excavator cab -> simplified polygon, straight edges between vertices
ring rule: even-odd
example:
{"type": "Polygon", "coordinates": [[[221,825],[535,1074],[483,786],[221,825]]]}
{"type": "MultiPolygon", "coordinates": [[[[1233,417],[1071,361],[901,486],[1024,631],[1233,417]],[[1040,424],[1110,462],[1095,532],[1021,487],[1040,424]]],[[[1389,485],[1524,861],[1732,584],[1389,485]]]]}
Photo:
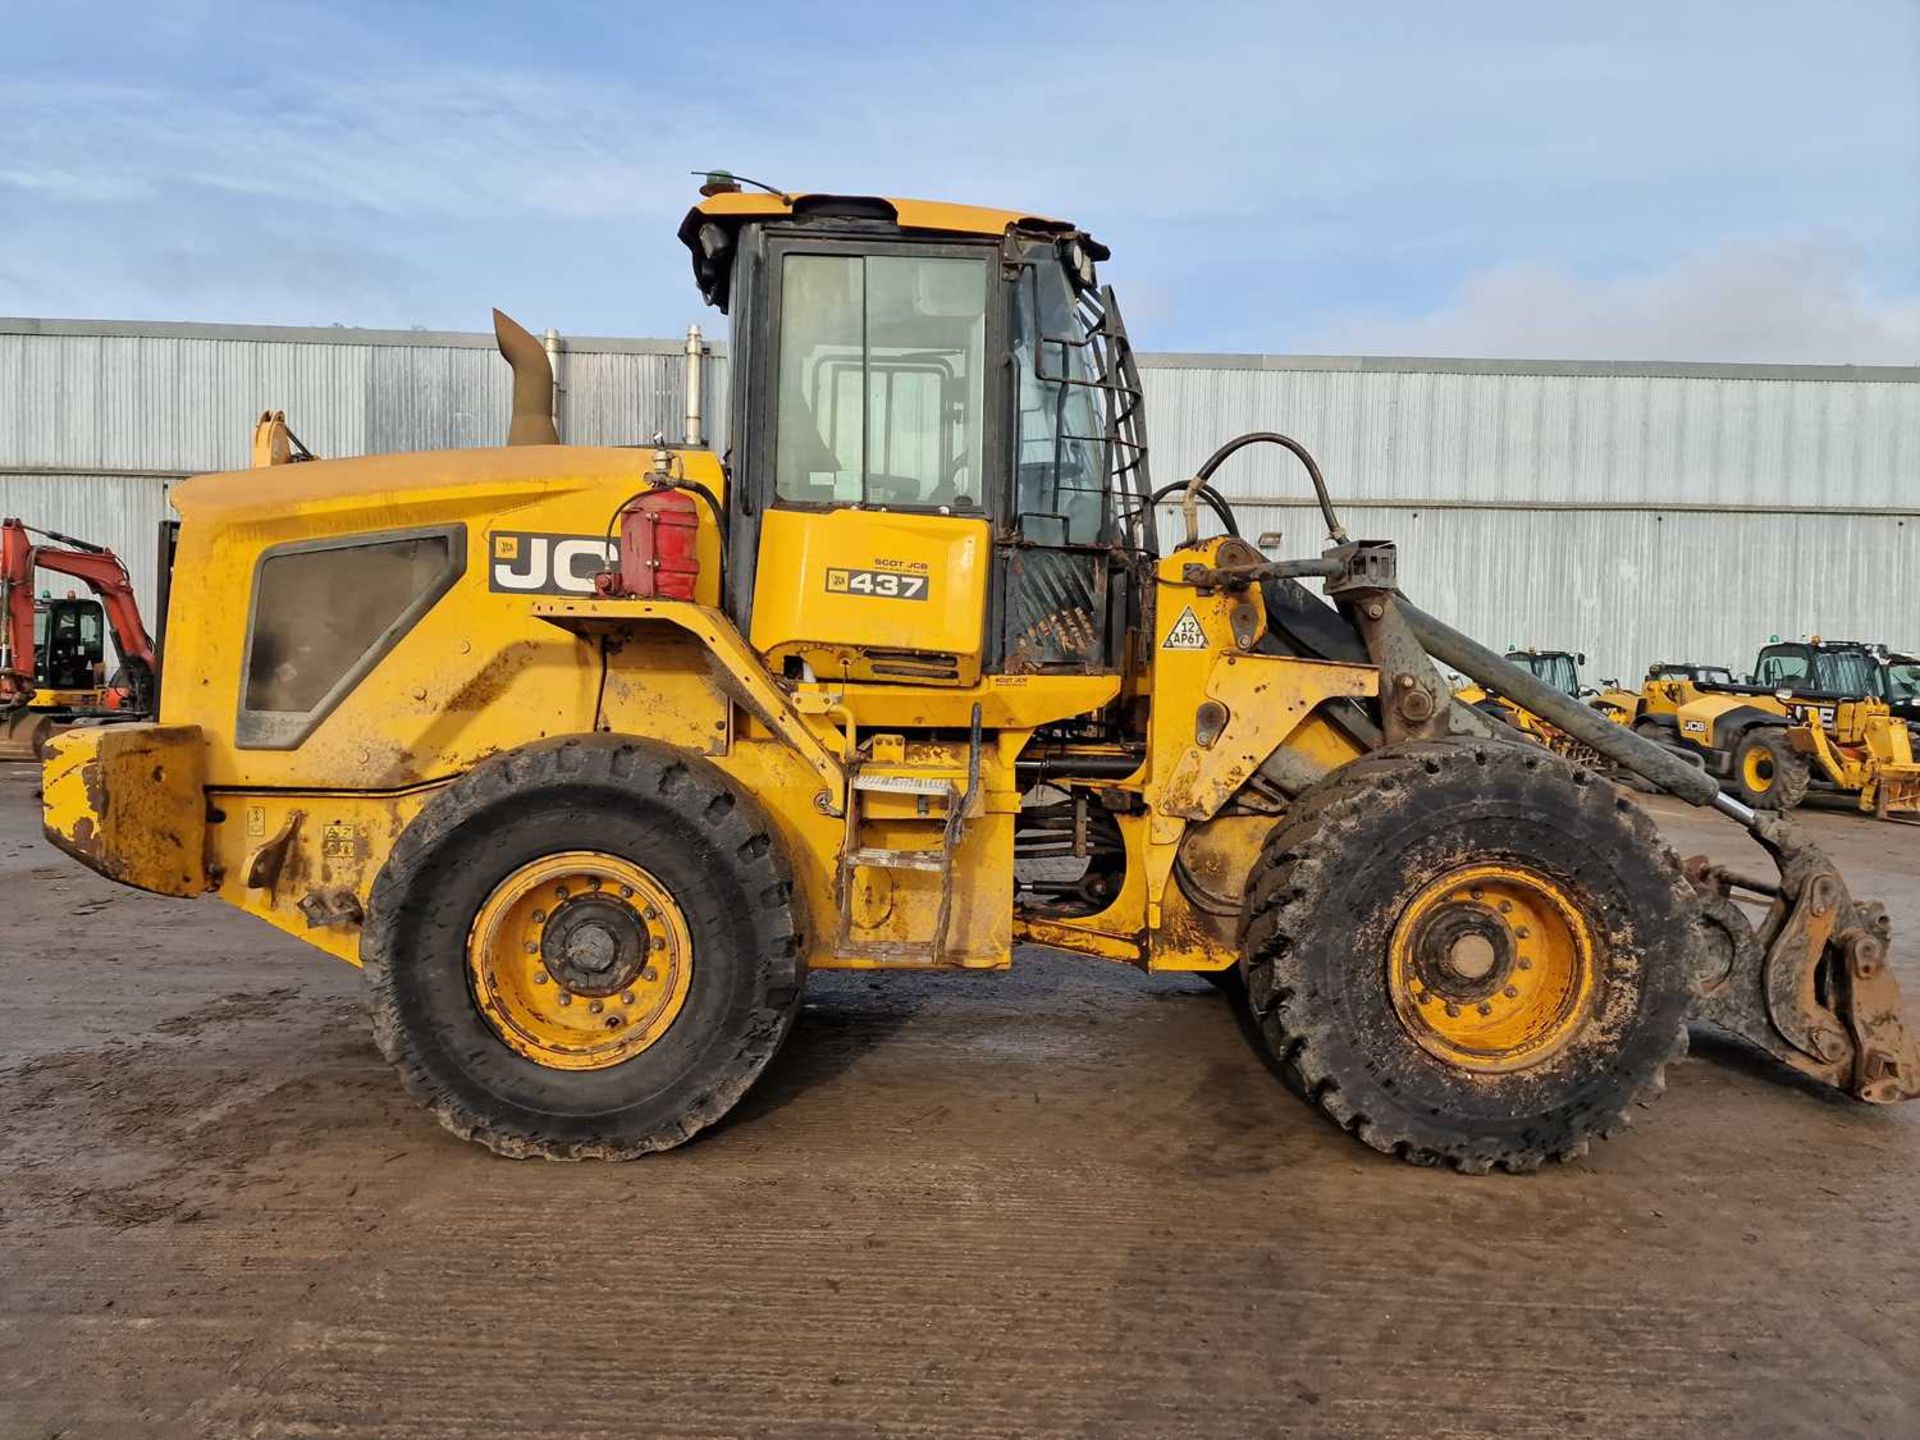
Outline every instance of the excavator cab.
{"type": "Polygon", "coordinates": [[[105,647],[105,622],[103,606],[95,600],[70,596],[62,598],[43,597],[35,605],[34,631],[37,660],[37,680],[41,688],[58,691],[96,691],[104,681],[105,647]]]}

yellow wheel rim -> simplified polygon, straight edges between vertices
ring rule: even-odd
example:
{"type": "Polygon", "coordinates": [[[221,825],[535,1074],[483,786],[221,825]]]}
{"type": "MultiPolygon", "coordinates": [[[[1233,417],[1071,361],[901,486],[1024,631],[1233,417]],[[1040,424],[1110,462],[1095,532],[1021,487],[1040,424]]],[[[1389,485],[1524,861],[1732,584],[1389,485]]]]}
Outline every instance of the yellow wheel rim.
{"type": "Polygon", "coordinates": [[[1775,778],[1775,770],[1772,756],[1764,747],[1756,745],[1747,751],[1742,760],[1742,781],[1751,793],[1764,793],[1772,788],[1775,778]]]}
{"type": "Polygon", "coordinates": [[[1388,978],[1393,1005],[1406,1030],[1426,1051],[1458,1067],[1481,1073],[1506,1073],[1539,1064],[1575,1039],[1592,1008],[1597,966],[1592,929],[1564,885],[1519,865],[1483,864],[1456,869],[1422,888],[1395,927],[1389,949],[1388,978]]]}
{"type": "Polygon", "coordinates": [[[554,854],[520,867],[499,883],[477,913],[466,942],[470,981],[478,1008],[497,1036],[513,1050],[540,1065],[563,1070],[596,1070],[616,1065],[644,1051],[668,1031],[684,1007],[691,979],[692,949],[685,916],[664,886],[646,870],[619,857],[589,850],[554,854]]]}

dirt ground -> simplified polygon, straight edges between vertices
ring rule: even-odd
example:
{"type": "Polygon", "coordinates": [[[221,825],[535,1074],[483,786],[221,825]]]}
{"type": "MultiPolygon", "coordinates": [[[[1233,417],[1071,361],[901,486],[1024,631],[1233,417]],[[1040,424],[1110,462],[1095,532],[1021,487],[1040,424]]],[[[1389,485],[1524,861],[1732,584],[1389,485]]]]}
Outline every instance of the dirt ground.
{"type": "MultiPolygon", "coordinates": [[[[1891,1112],[1828,1099],[1697,1049],[1630,1134],[1539,1176],[1470,1178],[1412,1168],[1359,1148],[1285,1093],[1247,1045],[1229,1005],[1205,984],[1034,954],[1005,976],[815,977],[795,1038],[739,1112],[692,1147],[629,1165],[511,1163],[455,1140],[403,1098],[361,1016],[358,973],[220,906],[143,897],[87,874],[40,841],[32,773],[0,775],[0,1436],[830,1435],[1890,1436],[1920,1433],[1920,1107],[1891,1112]]],[[[1811,817],[1860,892],[1889,902],[1907,994],[1920,997],[1920,831],[1826,813],[1811,817]]],[[[1652,805],[1677,845],[1739,859],[1748,842],[1710,819],[1661,801],[1652,805]]]]}

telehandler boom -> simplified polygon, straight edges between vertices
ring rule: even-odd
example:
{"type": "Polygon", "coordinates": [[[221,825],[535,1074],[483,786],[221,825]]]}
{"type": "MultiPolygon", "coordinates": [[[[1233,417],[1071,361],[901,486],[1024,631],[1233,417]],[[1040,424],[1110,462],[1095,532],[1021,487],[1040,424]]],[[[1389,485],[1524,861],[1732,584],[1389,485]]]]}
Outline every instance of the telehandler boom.
{"type": "Polygon", "coordinates": [[[1392,544],[1350,538],[1305,447],[1272,431],[1230,439],[1188,479],[1153,487],[1139,377],[1097,242],[1066,221],[927,201],[749,191],[716,174],[680,228],[704,299],[731,315],[731,449],[557,445],[545,353],[504,316],[495,325],[517,379],[511,443],[499,449],[324,460],[190,480],[172,491],[181,518],[159,723],[62,735],[45,765],[45,824],[58,845],[104,874],[164,895],[212,894],[364,969],[375,1035],[409,1089],[454,1130],[509,1155],[626,1157],[678,1144],[723,1116],[767,1066],[793,1024],[808,969],[1001,969],[1028,943],[1160,971],[1238,974],[1265,1045],[1292,1087],[1366,1145],[1420,1162],[1524,1171],[1622,1128],[1698,1019],[1729,1029],[1805,1074],[1871,1101],[1912,1097],[1920,1076],[1886,958],[1887,923],[1795,829],[1722,796],[1712,779],[1452,630],[1401,595],[1392,544]],[[1449,695],[1435,659],[1559,727],[1625,770],[1750,828],[1780,863],[1777,880],[1679,864],[1635,805],[1595,771],[1509,738],[1449,695]],[[1301,460],[1332,542],[1322,555],[1271,562],[1243,540],[1211,477],[1243,448],[1269,443],[1301,460]],[[1155,512],[1178,494],[1183,534],[1163,548],[1155,512]],[[1200,536],[1202,505],[1227,533],[1200,536]]]}

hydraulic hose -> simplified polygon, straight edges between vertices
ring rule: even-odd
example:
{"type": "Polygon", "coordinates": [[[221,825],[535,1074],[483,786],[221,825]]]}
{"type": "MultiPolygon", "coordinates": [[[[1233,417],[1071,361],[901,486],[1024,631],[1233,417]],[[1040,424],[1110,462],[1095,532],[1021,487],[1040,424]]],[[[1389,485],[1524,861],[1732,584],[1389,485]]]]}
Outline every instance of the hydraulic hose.
{"type": "MultiPolygon", "coordinates": [[[[1234,538],[1241,538],[1236,519],[1229,503],[1210,485],[1203,484],[1198,491],[1198,498],[1205,500],[1220,520],[1227,534],[1234,538]]],[[[1190,481],[1175,481],[1161,487],[1153,492],[1149,498],[1149,506],[1157,506],[1175,491],[1185,490],[1190,481]]]]}
{"type": "Polygon", "coordinates": [[[1348,535],[1335,513],[1326,483],[1316,461],[1303,444],[1279,432],[1249,432],[1226,442],[1207,459],[1187,484],[1182,503],[1188,526],[1188,544],[1197,543],[1197,514],[1193,502],[1222,463],[1240,450],[1255,443],[1269,443],[1279,445],[1294,454],[1306,468],[1330,538],[1337,544],[1347,543],[1348,535]]]}

